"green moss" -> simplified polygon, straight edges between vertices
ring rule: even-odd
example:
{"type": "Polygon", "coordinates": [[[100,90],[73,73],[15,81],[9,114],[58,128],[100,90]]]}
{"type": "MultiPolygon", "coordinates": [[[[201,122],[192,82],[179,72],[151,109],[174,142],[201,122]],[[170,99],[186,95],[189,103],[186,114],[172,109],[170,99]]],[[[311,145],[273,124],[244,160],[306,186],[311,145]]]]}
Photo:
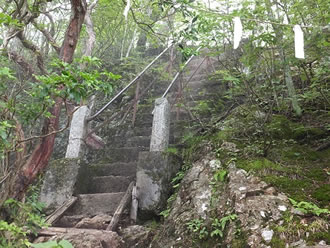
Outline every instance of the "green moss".
{"type": "Polygon", "coordinates": [[[299,126],[296,125],[289,120],[285,116],[281,115],[273,115],[271,122],[267,125],[267,129],[271,136],[278,139],[283,139],[281,138],[289,139],[293,138],[293,128],[295,129],[299,129],[299,126]]]}
{"type": "Polygon", "coordinates": [[[290,195],[290,196],[298,201],[306,201],[310,200],[307,198],[306,191],[313,187],[313,186],[309,181],[301,179],[294,179],[287,177],[284,176],[280,177],[272,175],[268,175],[263,178],[266,182],[275,186],[281,191],[290,195]]]}
{"type": "Polygon", "coordinates": [[[327,150],[317,152],[317,154],[320,159],[330,161],[330,149],[325,149],[327,150]]]}
{"type": "Polygon", "coordinates": [[[330,203],[330,184],[324,184],[315,190],[312,194],[312,196],[320,202],[321,206],[328,206],[330,203]]]}
{"type": "Polygon", "coordinates": [[[285,241],[281,240],[279,237],[275,236],[274,236],[271,241],[270,243],[270,247],[275,248],[285,248],[286,246],[286,245],[285,241]]]}
{"type": "Polygon", "coordinates": [[[235,238],[232,240],[231,244],[231,248],[246,248],[250,247],[247,242],[247,233],[244,232],[240,232],[239,235],[235,235],[235,238]]]}
{"type": "Polygon", "coordinates": [[[328,245],[330,242],[330,232],[314,232],[309,235],[311,236],[309,236],[307,241],[311,242],[312,244],[316,242],[318,242],[322,240],[324,240],[328,245]]]}
{"type": "Polygon", "coordinates": [[[303,124],[294,122],[290,120],[286,117],[282,115],[273,115],[271,122],[267,125],[267,130],[271,135],[273,138],[280,139],[289,139],[300,140],[308,138],[309,139],[314,139],[320,137],[321,137],[327,133],[323,130],[319,128],[309,127],[305,127],[303,124]]]}
{"type": "Polygon", "coordinates": [[[282,149],[281,154],[281,160],[287,161],[294,160],[314,161],[318,160],[320,158],[318,153],[312,150],[305,146],[297,145],[296,145],[282,149]]]}
{"type": "Polygon", "coordinates": [[[61,159],[54,160],[50,163],[49,167],[51,168],[51,172],[56,179],[57,185],[55,186],[60,187],[61,187],[67,183],[66,180],[68,180],[68,174],[74,174],[75,170],[74,168],[80,165],[80,160],[75,158],[63,158],[61,159]]]}
{"type": "Polygon", "coordinates": [[[238,167],[243,169],[247,171],[251,171],[251,170],[256,172],[261,171],[267,169],[277,170],[280,171],[285,170],[278,164],[274,163],[271,161],[265,158],[260,158],[262,159],[248,160],[241,160],[237,162],[238,167]]]}
{"type": "Polygon", "coordinates": [[[223,130],[219,131],[211,137],[211,139],[212,143],[216,144],[220,144],[218,143],[226,140],[229,140],[232,133],[232,130],[228,129],[223,130]]]}
{"type": "Polygon", "coordinates": [[[327,179],[327,177],[325,171],[321,168],[317,168],[318,167],[314,168],[309,168],[307,172],[306,171],[305,176],[316,181],[323,181],[327,179]]]}
{"type": "Polygon", "coordinates": [[[293,138],[297,140],[306,139],[304,138],[313,139],[320,137],[321,137],[327,133],[323,130],[318,128],[306,127],[305,127],[301,125],[299,126],[298,126],[294,129],[293,130],[293,138]]]}

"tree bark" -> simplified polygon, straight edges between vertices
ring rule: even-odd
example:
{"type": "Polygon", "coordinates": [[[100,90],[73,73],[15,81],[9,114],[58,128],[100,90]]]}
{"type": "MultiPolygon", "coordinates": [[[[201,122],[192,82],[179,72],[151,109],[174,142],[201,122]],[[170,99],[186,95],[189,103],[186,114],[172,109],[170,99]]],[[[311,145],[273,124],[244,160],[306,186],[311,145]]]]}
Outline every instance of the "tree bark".
{"type": "Polygon", "coordinates": [[[84,21],[87,5],[85,0],[71,0],[72,11],[72,15],[71,20],[67,29],[63,43],[60,52],[60,57],[64,62],[71,63],[73,59],[74,52],[79,38],[82,25],[84,21]]]}

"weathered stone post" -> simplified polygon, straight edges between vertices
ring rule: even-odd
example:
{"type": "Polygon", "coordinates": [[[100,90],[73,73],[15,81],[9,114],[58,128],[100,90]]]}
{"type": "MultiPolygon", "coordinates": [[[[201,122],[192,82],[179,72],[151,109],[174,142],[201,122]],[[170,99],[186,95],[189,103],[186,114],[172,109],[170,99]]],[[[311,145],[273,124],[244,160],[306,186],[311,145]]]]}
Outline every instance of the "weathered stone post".
{"type": "Polygon", "coordinates": [[[72,120],[70,130],[69,140],[67,148],[65,157],[68,158],[76,158],[81,157],[82,154],[85,147],[84,137],[86,133],[87,128],[87,124],[86,119],[89,115],[90,114],[90,110],[88,106],[81,106],[74,114],[72,120]]]}
{"type": "Polygon", "coordinates": [[[150,152],[157,151],[165,152],[168,147],[169,142],[170,120],[170,106],[167,99],[165,98],[158,98],[155,102],[155,107],[153,112],[154,118],[153,116],[152,132],[150,146],[150,152]]]}
{"type": "Polygon", "coordinates": [[[166,154],[169,142],[170,118],[170,106],[166,98],[158,98],[155,102],[155,107],[153,113],[153,122],[151,139],[149,152],[140,152],[137,170],[137,181],[136,183],[140,214],[149,213],[159,214],[162,209],[166,206],[166,200],[168,196],[169,180],[169,170],[168,157],[166,154]]]}
{"type": "Polygon", "coordinates": [[[40,195],[40,201],[44,202],[46,205],[47,212],[51,212],[71,198],[73,194],[75,184],[77,180],[79,169],[80,171],[81,159],[84,155],[85,145],[84,138],[87,128],[87,122],[86,120],[90,114],[90,108],[87,106],[82,106],[74,113],[71,124],[68,144],[65,158],[51,161],[45,176],[40,195]]]}

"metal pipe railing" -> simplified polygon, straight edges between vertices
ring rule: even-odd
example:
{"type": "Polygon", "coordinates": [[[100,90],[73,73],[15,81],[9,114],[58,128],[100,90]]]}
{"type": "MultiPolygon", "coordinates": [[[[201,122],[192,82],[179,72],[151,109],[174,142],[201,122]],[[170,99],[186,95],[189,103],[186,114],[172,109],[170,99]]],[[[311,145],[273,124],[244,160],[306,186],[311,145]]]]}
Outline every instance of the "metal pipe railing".
{"type": "MultiPolygon", "coordinates": [[[[166,97],[166,96],[172,87],[179,76],[183,71],[185,68],[191,61],[195,56],[196,55],[192,55],[185,63],[179,72],[177,72],[173,79],[166,90],[162,96],[162,98],[166,97]]],[[[197,52],[202,48],[200,47],[198,47],[196,51],[197,52]]]]}
{"type": "Polygon", "coordinates": [[[87,121],[90,121],[94,119],[99,115],[112,103],[120,96],[129,88],[145,73],[160,57],[169,49],[174,45],[172,44],[165,49],[151,62],[134,78],[131,82],[118,93],[117,93],[115,97],[114,97],[97,112],[92,116],[87,119],[87,121]]]}

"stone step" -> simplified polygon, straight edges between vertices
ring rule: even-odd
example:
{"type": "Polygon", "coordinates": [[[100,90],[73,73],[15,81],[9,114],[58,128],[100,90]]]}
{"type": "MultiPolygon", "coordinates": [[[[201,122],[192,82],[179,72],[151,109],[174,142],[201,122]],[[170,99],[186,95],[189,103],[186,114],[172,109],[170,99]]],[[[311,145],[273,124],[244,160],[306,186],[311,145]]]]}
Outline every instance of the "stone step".
{"type": "Polygon", "coordinates": [[[107,176],[111,175],[116,176],[135,177],[136,173],[137,163],[135,162],[126,163],[122,162],[121,162],[116,163],[104,164],[99,164],[93,165],[90,167],[93,172],[95,176],[107,176]]]}
{"type": "Polygon", "coordinates": [[[109,147],[113,148],[126,147],[149,147],[150,141],[150,136],[132,136],[132,134],[131,132],[127,132],[127,135],[123,136],[118,136],[118,135],[110,137],[109,138],[109,139],[106,146],[109,147]]]}
{"type": "Polygon", "coordinates": [[[145,147],[149,148],[150,144],[150,136],[132,136],[134,137],[127,138],[125,145],[127,147],[145,147]]]}
{"type": "Polygon", "coordinates": [[[108,193],[121,192],[126,191],[126,190],[130,183],[132,178],[127,177],[123,176],[103,176],[99,177],[93,177],[91,181],[91,183],[88,190],[88,193],[92,194],[97,193],[108,193]]]}
{"type": "Polygon", "coordinates": [[[189,76],[193,74],[194,72],[194,75],[205,74],[207,74],[209,69],[211,68],[207,68],[206,64],[205,63],[200,66],[200,62],[202,61],[197,62],[199,63],[194,64],[190,64],[185,71],[185,76],[189,76]]]}
{"type": "Polygon", "coordinates": [[[66,215],[83,215],[94,216],[100,214],[106,214],[113,215],[119,203],[123,196],[124,196],[125,192],[119,192],[115,193],[109,193],[87,194],[82,194],[78,195],[78,200],[73,207],[69,209],[66,215]]]}
{"type": "MultiPolygon", "coordinates": [[[[188,74],[182,78],[184,83],[184,84],[190,79],[190,81],[189,82],[187,87],[191,87],[189,86],[193,83],[191,82],[196,82],[205,83],[205,79],[206,81],[208,77],[207,74],[205,74],[195,73],[197,74],[193,75],[191,79],[190,78],[191,76],[192,75],[188,74]]],[[[192,71],[191,73],[193,73],[192,71]]]]}
{"type": "Polygon", "coordinates": [[[139,152],[148,150],[148,148],[144,147],[122,147],[120,148],[107,148],[103,150],[103,155],[102,159],[110,163],[119,162],[124,162],[126,163],[133,162],[137,161],[139,152]]]}
{"type": "Polygon", "coordinates": [[[135,123],[135,127],[137,127],[141,125],[146,126],[152,126],[153,117],[152,112],[152,111],[148,113],[137,113],[135,123]]]}
{"type": "Polygon", "coordinates": [[[152,127],[150,126],[138,126],[140,127],[135,127],[132,131],[132,135],[137,136],[150,136],[152,131],[152,127]]]}

